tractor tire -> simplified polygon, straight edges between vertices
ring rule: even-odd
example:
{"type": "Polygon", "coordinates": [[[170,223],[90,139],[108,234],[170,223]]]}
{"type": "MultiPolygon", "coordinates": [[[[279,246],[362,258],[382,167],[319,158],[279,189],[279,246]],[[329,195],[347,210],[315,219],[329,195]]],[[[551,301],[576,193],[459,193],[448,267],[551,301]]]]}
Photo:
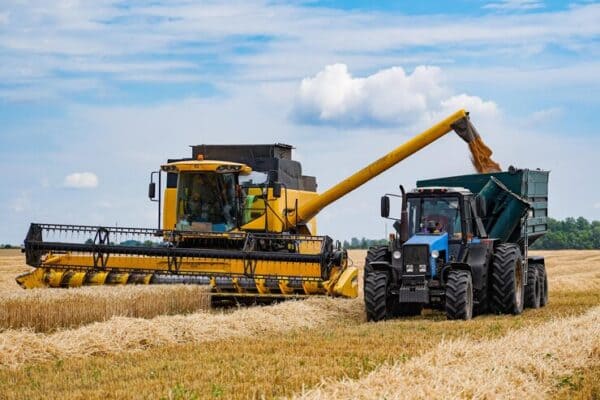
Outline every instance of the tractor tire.
{"type": "Polygon", "coordinates": [[[538,264],[538,269],[539,273],[538,276],[540,283],[540,307],[543,307],[547,305],[549,297],[548,288],[548,280],[547,275],[544,264],[538,264]]]}
{"type": "Polygon", "coordinates": [[[387,318],[387,292],[388,276],[387,272],[373,271],[365,275],[364,298],[367,320],[377,322],[387,318]]]}
{"type": "Polygon", "coordinates": [[[384,261],[391,262],[391,255],[389,254],[389,250],[388,246],[373,246],[368,249],[366,258],[365,259],[363,280],[366,279],[367,274],[373,271],[373,269],[370,265],[371,262],[376,261],[384,261]]]}
{"type": "Polygon", "coordinates": [[[495,251],[492,269],[491,282],[490,288],[491,294],[491,311],[498,314],[510,314],[517,315],[522,313],[524,302],[524,284],[523,267],[520,249],[516,244],[508,243],[504,243],[497,246],[495,251]]]}
{"type": "Polygon", "coordinates": [[[462,270],[453,270],[449,272],[446,284],[445,303],[445,307],[447,319],[452,320],[456,320],[460,319],[465,320],[470,320],[473,316],[473,290],[472,277],[470,272],[462,270]]]}
{"type": "Polygon", "coordinates": [[[527,284],[525,288],[525,307],[533,308],[536,309],[540,307],[541,299],[541,282],[539,274],[540,272],[538,264],[530,264],[528,269],[527,278],[527,284]]]}

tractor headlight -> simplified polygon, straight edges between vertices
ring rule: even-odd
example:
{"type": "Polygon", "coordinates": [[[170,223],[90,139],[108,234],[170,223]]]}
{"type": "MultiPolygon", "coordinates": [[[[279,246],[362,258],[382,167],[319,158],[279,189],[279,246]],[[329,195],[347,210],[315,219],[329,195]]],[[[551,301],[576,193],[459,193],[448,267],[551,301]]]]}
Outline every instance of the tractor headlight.
{"type": "Polygon", "coordinates": [[[432,258],[437,259],[439,256],[439,251],[437,250],[433,250],[431,253],[431,257],[434,257],[432,258]]]}
{"type": "Polygon", "coordinates": [[[406,267],[406,272],[409,273],[413,273],[414,271],[414,265],[412,264],[407,264],[406,267]]]}
{"type": "Polygon", "coordinates": [[[401,257],[401,252],[397,250],[393,252],[392,255],[394,259],[399,260],[401,257]]]}
{"type": "Polygon", "coordinates": [[[419,272],[421,273],[425,273],[427,270],[427,265],[425,264],[420,264],[419,267],[419,272]]]}

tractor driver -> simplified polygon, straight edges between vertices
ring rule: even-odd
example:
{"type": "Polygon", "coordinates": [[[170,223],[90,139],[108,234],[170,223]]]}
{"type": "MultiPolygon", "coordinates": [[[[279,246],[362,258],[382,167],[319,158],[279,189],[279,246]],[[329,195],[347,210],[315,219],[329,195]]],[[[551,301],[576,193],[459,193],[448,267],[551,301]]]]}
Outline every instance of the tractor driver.
{"type": "Polygon", "coordinates": [[[438,234],[443,232],[443,228],[442,224],[438,221],[432,220],[428,220],[427,223],[426,228],[426,232],[429,233],[434,234],[438,234]]]}

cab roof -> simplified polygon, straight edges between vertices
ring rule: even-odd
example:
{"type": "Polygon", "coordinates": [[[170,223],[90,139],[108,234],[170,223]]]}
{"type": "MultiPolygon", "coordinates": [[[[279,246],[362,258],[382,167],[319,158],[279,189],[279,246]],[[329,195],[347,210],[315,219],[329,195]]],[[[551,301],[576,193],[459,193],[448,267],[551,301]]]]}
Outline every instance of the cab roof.
{"type": "Polygon", "coordinates": [[[182,160],[161,165],[161,170],[168,172],[204,172],[227,173],[239,172],[240,174],[245,175],[252,173],[252,168],[244,164],[235,162],[214,160],[182,160]]]}

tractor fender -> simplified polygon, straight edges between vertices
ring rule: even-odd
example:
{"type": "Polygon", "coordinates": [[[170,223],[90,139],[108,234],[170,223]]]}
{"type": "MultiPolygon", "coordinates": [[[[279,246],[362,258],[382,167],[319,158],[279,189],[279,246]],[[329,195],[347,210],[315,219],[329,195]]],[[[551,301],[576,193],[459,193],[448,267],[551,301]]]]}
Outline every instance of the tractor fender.
{"type": "Polygon", "coordinates": [[[369,264],[374,271],[378,271],[387,272],[390,277],[392,280],[392,282],[396,282],[398,277],[398,275],[395,270],[392,266],[392,264],[386,261],[373,261],[369,263],[369,264]]]}
{"type": "Polygon", "coordinates": [[[441,283],[443,287],[445,287],[449,273],[453,270],[463,270],[472,273],[471,267],[469,264],[465,263],[456,262],[452,262],[452,263],[446,265],[441,269],[440,276],[441,283]]]}

